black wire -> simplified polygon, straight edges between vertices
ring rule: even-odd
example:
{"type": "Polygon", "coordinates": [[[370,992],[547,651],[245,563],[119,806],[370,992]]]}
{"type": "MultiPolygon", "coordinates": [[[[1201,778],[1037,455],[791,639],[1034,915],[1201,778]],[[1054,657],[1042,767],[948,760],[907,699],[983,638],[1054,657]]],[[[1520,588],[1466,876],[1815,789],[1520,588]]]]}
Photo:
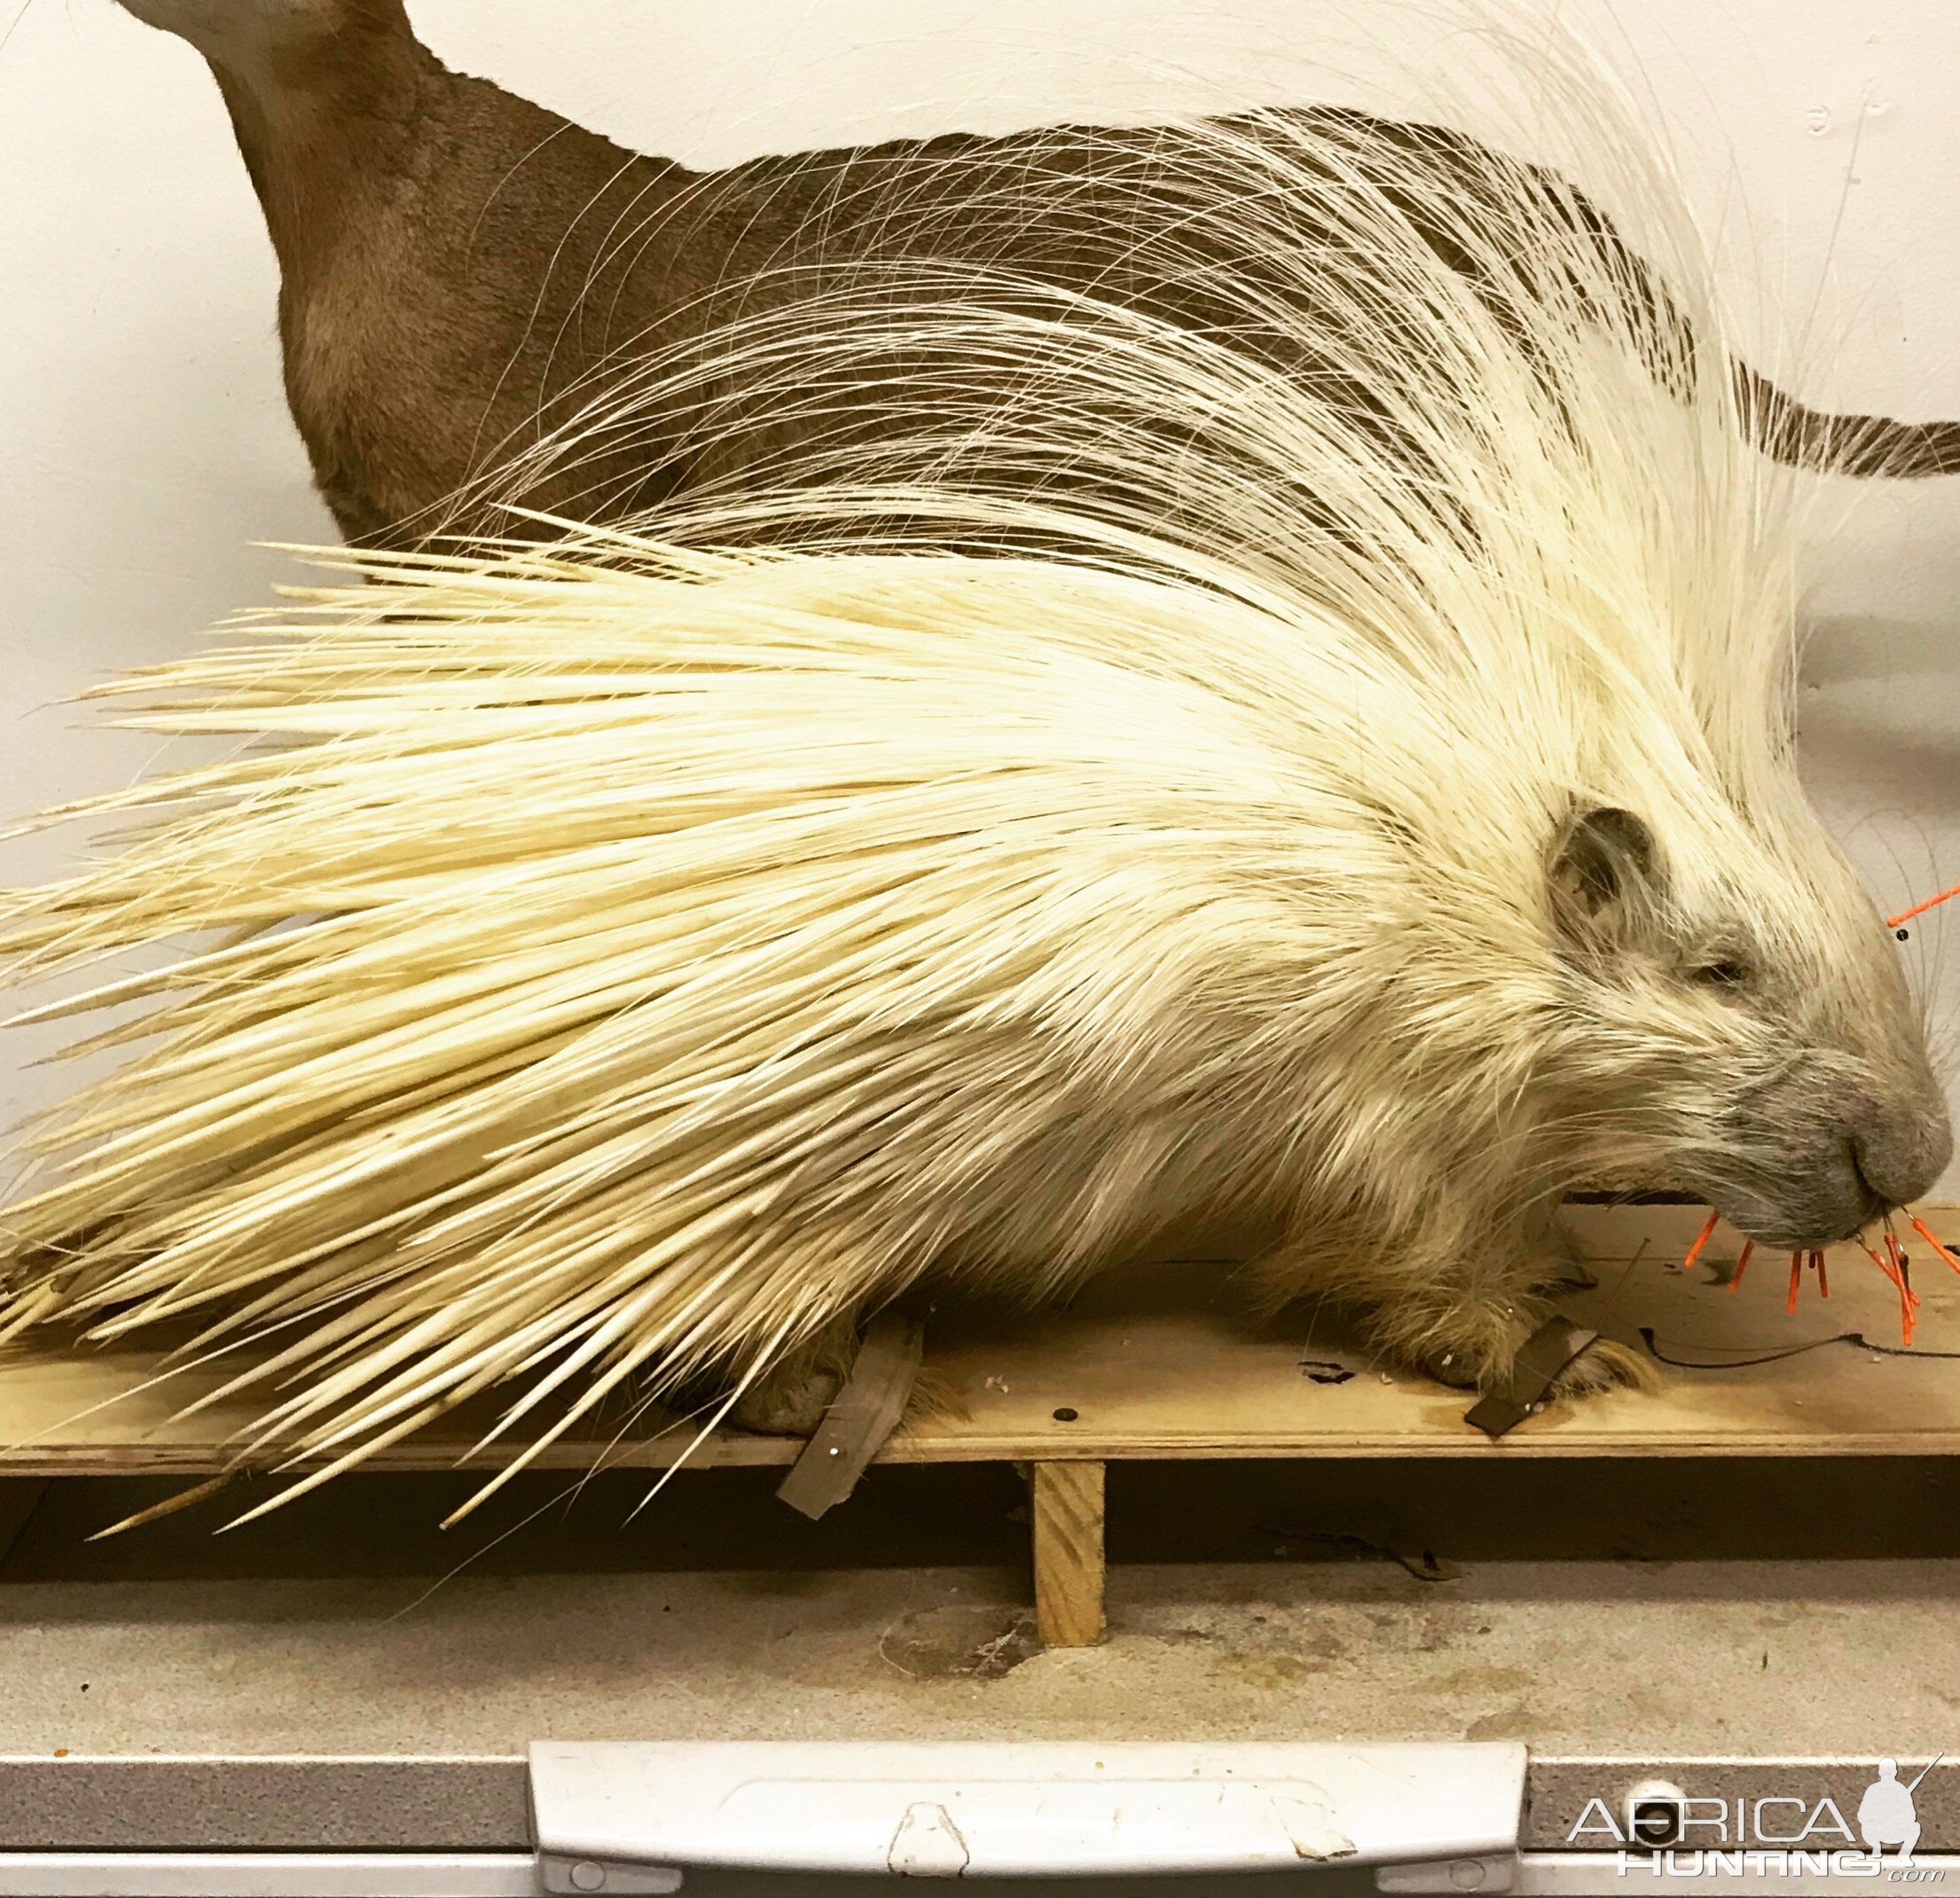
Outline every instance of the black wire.
{"type": "Polygon", "coordinates": [[[1861,1331],[1848,1331],[1762,1355],[1716,1361],[1697,1361],[1670,1357],[1659,1349],[1653,1327],[1641,1327],[1638,1331],[1648,1351],[1658,1361],[1674,1368],[1709,1370],[1745,1368],[1778,1362],[1830,1345],[1846,1344],[1884,1355],[1933,1360],[1960,1360],[1960,1351],[1938,1351],[1887,1345],[1869,1340],[1861,1331]]]}

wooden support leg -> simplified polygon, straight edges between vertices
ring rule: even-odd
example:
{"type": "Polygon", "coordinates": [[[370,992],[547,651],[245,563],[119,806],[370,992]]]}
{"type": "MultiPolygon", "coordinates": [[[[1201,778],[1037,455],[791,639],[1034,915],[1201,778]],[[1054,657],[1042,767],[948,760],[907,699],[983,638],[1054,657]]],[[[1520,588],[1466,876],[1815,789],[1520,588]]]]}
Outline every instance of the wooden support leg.
{"type": "Polygon", "coordinates": [[[1105,1465],[1100,1462],[1044,1462],[1033,1463],[1031,1478],[1034,1589],[1037,1629],[1045,1646],[1078,1647],[1094,1644],[1104,1631],[1105,1541],[1105,1465]]]}

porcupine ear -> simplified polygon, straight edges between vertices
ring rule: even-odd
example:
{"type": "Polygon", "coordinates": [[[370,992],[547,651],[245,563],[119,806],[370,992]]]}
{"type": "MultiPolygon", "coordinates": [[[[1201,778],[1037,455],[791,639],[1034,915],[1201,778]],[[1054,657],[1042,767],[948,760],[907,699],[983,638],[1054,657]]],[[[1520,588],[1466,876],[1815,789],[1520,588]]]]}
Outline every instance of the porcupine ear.
{"type": "Polygon", "coordinates": [[[1552,914],[1561,933],[1571,942],[1595,948],[1619,938],[1656,905],[1662,873],[1652,833],[1643,820],[1629,810],[1614,806],[1576,806],[1558,835],[1549,874],[1552,914]]]}

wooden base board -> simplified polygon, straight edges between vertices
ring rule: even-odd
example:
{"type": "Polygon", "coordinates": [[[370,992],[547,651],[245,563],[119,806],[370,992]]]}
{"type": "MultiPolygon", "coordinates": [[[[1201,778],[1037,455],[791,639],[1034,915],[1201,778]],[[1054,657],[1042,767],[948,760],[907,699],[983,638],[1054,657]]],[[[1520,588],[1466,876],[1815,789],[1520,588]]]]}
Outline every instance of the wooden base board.
{"type": "MultiPolygon", "coordinates": [[[[1960,1279],[1917,1242],[1912,1280],[1922,1298],[1914,1353],[1901,1357],[1833,1343],[1776,1363],[1731,1369],[1662,1369],[1658,1395],[1623,1390],[1548,1408],[1494,1444],[1462,1421],[1469,1397],[1410,1373],[1384,1370],[1336,1334],[1253,1324],[1234,1295],[1229,1264],[1142,1267],[1092,1285],[1070,1310],[1020,1320],[976,1318],[928,1327],[927,1371],[945,1408],[898,1431],[880,1460],[906,1463],[1270,1457],[1542,1456],[1941,1453],[1960,1450],[1960,1366],[1936,1354],[1960,1352],[1960,1279]]],[[[1901,1340],[1896,1292],[1854,1246],[1831,1251],[1828,1302],[1807,1273],[1795,1316],[1784,1313],[1788,1259],[1758,1253],[1737,1293],[1721,1282],[1739,1245],[1721,1228],[1691,1274],[1677,1267],[1701,1220],[1691,1207],[1573,1208],[1572,1224],[1599,1286],[1567,1303],[1579,1321],[1633,1344],[1648,1326],[1667,1356],[1723,1360],[1767,1354],[1849,1330],[1894,1349],[1901,1340]]],[[[18,1348],[0,1358],[0,1474],[215,1473],[227,1465],[226,1442],[253,1417],[252,1403],[230,1401],[187,1419],[174,1414],[238,1369],[195,1369],[161,1378],[153,1355],[129,1351],[53,1354],[18,1348]]],[[[802,1448],[797,1439],[713,1431],[663,1418],[615,1439],[609,1431],[559,1441],[538,1460],[543,1468],[647,1467],[790,1463],[802,1448]]],[[[378,1454],[370,1467],[401,1471],[502,1466],[513,1447],[478,1447],[474,1418],[435,1428],[378,1454]]],[[[1941,1239],[1960,1248],[1960,1206],[1927,1213],[1941,1239]]]]}
{"type": "MultiPolygon", "coordinates": [[[[881,1462],[1014,1461],[1029,1468],[1037,1624],[1050,1645],[1091,1644],[1102,1631],[1104,1471],[1109,1460],[1318,1457],[1882,1455],[1960,1453],[1960,1279],[1920,1241],[1910,1247],[1919,1306],[1914,1352],[1901,1355],[1897,1291],[1856,1247],[1836,1248],[1828,1259],[1829,1299],[1807,1271],[1788,1313],[1789,1259],[1760,1254],[1732,1290],[1737,1236],[1720,1229],[1690,1272],[1678,1265],[1702,1220],[1696,1208],[1579,1208],[1571,1221],[1595,1283],[1564,1307],[1584,1326],[1703,1368],[1661,1363],[1658,1393],[1622,1390],[1549,1406],[1495,1442],[1463,1420],[1471,1397],[1411,1374],[1384,1370],[1337,1334],[1252,1323],[1234,1295],[1231,1264],[1177,1262],[1140,1267],[1094,1283],[1067,1310],[1013,1322],[968,1316],[929,1325],[926,1368],[944,1408],[900,1428],[880,1454],[881,1462]]],[[[213,1474],[228,1467],[228,1441],[252,1420],[253,1406],[230,1400],[187,1418],[176,1413],[239,1368],[198,1368],[164,1376],[154,1355],[131,1352],[53,1354],[18,1348],[0,1358],[0,1475],[213,1474]]],[[[801,1441],[640,1418],[630,1433],[561,1439],[536,1460],[545,1469],[788,1464],[801,1454],[801,1441]]],[[[371,1469],[499,1468],[520,1446],[485,1447],[453,1417],[372,1457],[371,1469]]],[[[1960,1250],[1960,1207],[1926,1212],[1941,1241],[1960,1250]]]]}

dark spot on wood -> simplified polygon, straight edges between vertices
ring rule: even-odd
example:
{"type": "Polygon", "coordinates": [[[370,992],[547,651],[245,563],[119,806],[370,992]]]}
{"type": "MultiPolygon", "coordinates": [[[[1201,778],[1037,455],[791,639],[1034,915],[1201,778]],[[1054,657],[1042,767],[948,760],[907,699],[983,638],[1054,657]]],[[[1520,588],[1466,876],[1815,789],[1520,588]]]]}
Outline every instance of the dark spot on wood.
{"type": "Polygon", "coordinates": [[[1355,1374],[1352,1369],[1334,1361],[1302,1359],[1299,1368],[1310,1380],[1319,1384],[1337,1385],[1351,1380],[1355,1374]]]}

